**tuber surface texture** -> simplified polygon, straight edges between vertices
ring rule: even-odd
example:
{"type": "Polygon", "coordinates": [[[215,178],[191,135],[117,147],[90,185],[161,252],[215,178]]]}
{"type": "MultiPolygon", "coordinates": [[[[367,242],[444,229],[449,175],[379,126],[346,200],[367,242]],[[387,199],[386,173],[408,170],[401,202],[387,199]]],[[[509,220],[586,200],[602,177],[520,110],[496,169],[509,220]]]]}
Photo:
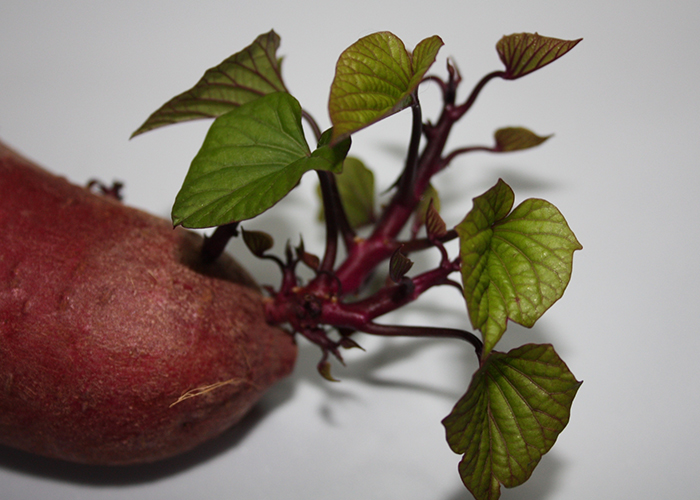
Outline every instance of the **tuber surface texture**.
{"type": "Polygon", "coordinates": [[[124,206],[113,197],[98,195],[47,172],[0,144],[0,395],[0,443],[46,456],[92,464],[127,464],[153,461],[184,452],[217,435],[241,419],[271,384],[292,372],[297,346],[289,333],[265,323],[262,298],[252,278],[226,254],[210,265],[200,263],[201,237],[141,211],[124,206]]]}

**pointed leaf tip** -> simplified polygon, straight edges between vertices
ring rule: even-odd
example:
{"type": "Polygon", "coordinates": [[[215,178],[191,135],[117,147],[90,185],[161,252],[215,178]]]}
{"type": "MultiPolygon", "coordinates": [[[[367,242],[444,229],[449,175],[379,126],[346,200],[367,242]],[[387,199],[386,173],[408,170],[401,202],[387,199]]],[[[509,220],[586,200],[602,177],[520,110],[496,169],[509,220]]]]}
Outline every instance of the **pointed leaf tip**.
{"type": "Polygon", "coordinates": [[[362,346],[352,339],[349,337],[345,336],[341,338],[339,342],[339,346],[345,349],[359,349],[363,351],[365,351],[365,350],[362,346]]]}
{"type": "Polygon", "coordinates": [[[418,43],[411,54],[411,60],[412,78],[410,86],[414,88],[418,85],[434,62],[440,49],[444,44],[443,40],[438,35],[434,35],[424,39],[418,43]]]}
{"type": "Polygon", "coordinates": [[[267,95],[236,108],[215,120],[211,127],[199,152],[192,162],[182,187],[176,198],[172,213],[174,222],[190,228],[210,227],[253,218],[271,207],[288,194],[297,184],[304,173],[311,170],[340,171],[350,141],[342,142],[333,147],[324,146],[311,153],[305,139],[301,119],[301,107],[294,97],[283,92],[267,95]]]}
{"type": "Polygon", "coordinates": [[[504,79],[517,79],[545,66],[561,57],[578,44],[583,39],[567,40],[541,36],[536,33],[521,33],[505,36],[497,43],[496,48],[500,58],[506,68],[504,79]]]}
{"type": "Polygon", "coordinates": [[[495,132],[494,136],[496,144],[496,151],[503,152],[508,152],[532,148],[541,144],[552,136],[540,136],[523,127],[507,127],[499,129],[495,132]]]}
{"type": "Polygon", "coordinates": [[[331,365],[328,361],[324,361],[318,364],[317,369],[320,375],[325,379],[330,382],[341,382],[332,376],[331,369],[331,365]]]}
{"type": "Polygon", "coordinates": [[[207,70],[201,79],[191,89],[176,96],[155,111],[131,136],[132,138],[143,133],[163,126],[191,120],[217,117],[241,105],[273,92],[284,92],[286,88],[281,76],[281,61],[276,54],[281,39],[273,30],[257,37],[253,43],[241,51],[229,57],[218,65],[207,70]]]}
{"type": "Polygon", "coordinates": [[[549,451],[569,421],[573,400],[581,384],[575,377],[550,345],[528,344],[507,353],[493,352],[474,375],[468,390],[455,406],[450,415],[443,420],[448,443],[454,452],[464,455],[459,466],[460,475],[465,485],[477,500],[497,500],[500,496],[500,486],[513,487],[525,482],[530,476],[543,455],[549,451]]]}
{"type": "Polygon", "coordinates": [[[269,209],[296,187],[304,173],[313,170],[341,171],[344,158],[350,146],[350,138],[331,146],[322,146],[311,152],[304,136],[301,107],[296,99],[286,92],[276,92],[242,105],[217,118],[212,125],[200,150],[192,162],[182,187],[176,198],[172,213],[173,222],[189,228],[211,227],[252,218],[269,209]]]}

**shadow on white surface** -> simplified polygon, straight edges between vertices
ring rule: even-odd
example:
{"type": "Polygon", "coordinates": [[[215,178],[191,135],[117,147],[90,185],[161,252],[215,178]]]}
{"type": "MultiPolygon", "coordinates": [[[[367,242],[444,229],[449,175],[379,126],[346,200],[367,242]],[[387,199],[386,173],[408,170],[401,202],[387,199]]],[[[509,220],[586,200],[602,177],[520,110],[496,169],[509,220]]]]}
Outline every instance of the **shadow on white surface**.
{"type": "MultiPolygon", "coordinates": [[[[328,400],[319,410],[326,421],[331,424],[333,419],[328,408],[336,401],[354,397],[354,391],[337,384],[329,383],[320,377],[315,367],[321,353],[315,346],[305,343],[300,346],[297,367],[293,375],[272,387],[258,404],[237,424],[219,436],[182,455],[150,464],[127,466],[99,466],[79,464],[43,457],[0,445],[0,468],[23,475],[45,478],[63,482],[99,486],[121,486],[153,482],[179,473],[207,462],[242,442],[255,427],[277,408],[293,397],[295,388],[302,380],[322,388],[328,400]]],[[[434,341],[420,340],[402,345],[384,345],[352,362],[338,374],[345,380],[357,380],[369,385],[435,393],[440,391],[430,385],[376,377],[373,373],[385,366],[411,357],[434,341]]],[[[454,393],[443,391],[447,396],[454,397],[454,393]]]]}
{"type": "Polygon", "coordinates": [[[294,384],[289,380],[284,380],[271,388],[264,397],[240,422],[217,437],[181,455],[153,463],[127,466],[101,466],[78,464],[39,456],[0,445],[0,468],[24,475],[45,478],[63,482],[99,486],[122,486],[153,482],[177,474],[206,462],[225,452],[239,443],[268,415],[290,398],[294,391],[294,384]]]}

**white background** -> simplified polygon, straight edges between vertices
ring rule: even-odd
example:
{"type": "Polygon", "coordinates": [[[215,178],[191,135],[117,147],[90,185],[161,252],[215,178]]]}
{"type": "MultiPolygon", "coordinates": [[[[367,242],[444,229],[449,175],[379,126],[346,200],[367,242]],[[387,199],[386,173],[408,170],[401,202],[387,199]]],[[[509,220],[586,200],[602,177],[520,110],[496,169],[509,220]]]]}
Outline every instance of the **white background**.
{"type": "MultiPolygon", "coordinates": [[[[336,59],[343,49],[361,37],[378,30],[393,30],[411,49],[419,40],[437,33],[445,42],[433,71],[443,75],[446,56],[454,57],[465,80],[461,96],[484,74],[501,67],[493,46],[503,34],[525,31],[584,41],[561,60],[519,82],[492,81],[452,138],[451,145],[489,143],[493,129],[522,124],[540,134],[556,133],[548,143],[532,151],[498,156],[478,154],[463,158],[437,179],[448,223],[456,225],[471,206],[470,200],[502,177],[514,187],[519,201],[532,196],[547,198],[563,212],[585,249],[575,254],[573,279],[564,297],[532,330],[510,327],[503,348],[527,342],[551,342],[583,384],[574,403],[569,426],[525,486],[502,492],[505,499],[563,499],[698,498],[700,386],[696,362],[700,346],[696,317],[699,304],[700,113],[698,32],[700,11],[694,2],[590,0],[586,2],[514,1],[313,1],[49,1],[13,0],[0,5],[0,139],[50,169],[80,184],[92,177],[126,182],[126,202],[166,217],[186,171],[206,132],[207,123],[182,124],[126,140],[148,115],[168,99],[192,86],[205,71],[273,27],[282,36],[283,72],[289,89],[325,128],[329,124],[325,107],[336,59]]],[[[334,366],[340,384],[326,383],[314,372],[319,350],[303,342],[295,375],[276,386],[243,424],[191,454],[151,466],[117,469],[74,466],[0,448],[0,499],[52,499],[350,499],[455,500],[469,497],[456,472],[458,457],[448,449],[440,422],[466,387],[476,362],[469,348],[457,342],[385,341],[362,338],[368,352],[348,356],[348,367],[334,366]]],[[[354,152],[377,170],[382,189],[397,175],[411,120],[405,112],[355,136],[354,152]]],[[[283,206],[247,226],[276,233],[278,245],[304,231],[306,247],[321,253],[321,234],[295,218],[317,210],[311,175],[283,206]]],[[[411,311],[386,320],[469,328],[462,300],[451,290],[427,295],[411,311]]],[[[243,254],[261,282],[277,283],[276,272],[243,254]]],[[[438,89],[427,85],[420,93],[428,117],[438,89]]],[[[238,240],[229,249],[242,252],[238,240]]]]}

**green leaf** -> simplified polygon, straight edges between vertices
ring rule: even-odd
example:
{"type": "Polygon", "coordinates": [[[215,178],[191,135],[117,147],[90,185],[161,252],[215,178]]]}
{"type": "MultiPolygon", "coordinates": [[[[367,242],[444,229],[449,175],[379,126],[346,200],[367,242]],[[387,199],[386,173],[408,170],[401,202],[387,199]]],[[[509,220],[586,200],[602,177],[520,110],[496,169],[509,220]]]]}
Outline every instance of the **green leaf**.
{"type": "Polygon", "coordinates": [[[577,381],[551,345],[528,344],[506,353],[493,352],[474,375],[468,390],[455,406],[450,415],[443,420],[449,445],[455,453],[464,455],[459,465],[460,475],[465,485],[477,500],[497,500],[500,496],[500,485],[510,488],[521,484],[528,479],[543,455],[549,451],[569,421],[571,405],[581,382],[577,381]]]}
{"type": "Polygon", "coordinates": [[[583,39],[571,40],[565,40],[541,36],[536,33],[521,33],[505,36],[497,43],[496,48],[500,58],[506,67],[504,79],[517,79],[543,67],[561,57],[579,43],[583,39]]]}
{"type": "Polygon", "coordinates": [[[435,35],[419,42],[414,49],[411,55],[411,63],[412,77],[408,87],[414,90],[420,83],[425,74],[435,61],[437,54],[444,43],[439,36],[435,35]]]}
{"type": "Polygon", "coordinates": [[[344,162],[342,174],[336,175],[336,181],[342,204],[350,225],[354,228],[362,227],[375,221],[375,203],[374,180],[373,172],[366,167],[361,160],[353,157],[347,157],[344,162]]]}
{"type": "Polygon", "coordinates": [[[507,152],[528,149],[539,145],[552,136],[539,136],[525,128],[519,127],[508,127],[497,130],[494,135],[496,143],[496,151],[503,152],[507,152]]]}
{"type": "Polygon", "coordinates": [[[318,143],[317,148],[310,156],[320,165],[312,167],[315,170],[329,170],[338,173],[342,173],[344,163],[352,141],[348,138],[339,143],[330,144],[330,140],[323,140],[332,134],[332,129],[328,129],[322,136],[318,143]]]}
{"type": "Polygon", "coordinates": [[[417,45],[413,53],[409,53],[400,39],[390,32],[379,32],[360,39],[342,53],[337,63],[335,77],[331,87],[329,103],[329,110],[333,128],[333,143],[369,125],[411,105],[412,101],[411,95],[433,62],[443,42],[438,36],[427,37],[417,45]]]}
{"type": "Polygon", "coordinates": [[[206,137],[203,145],[193,161],[173,207],[172,217],[174,224],[192,228],[210,227],[252,218],[271,207],[295,187],[304,173],[311,170],[341,171],[343,160],[349,148],[349,140],[332,147],[324,145],[311,153],[303,135],[301,107],[294,97],[286,93],[274,93],[236,108],[215,120],[206,137]]]}
{"type": "Polygon", "coordinates": [[[218,117],[238,106],[259,98],[270,93],[287,91],[281,76],[280,59],[275,55],[280,43],[280,38],[273,30],[258,37],[250,46],[228,58],[218,65],[209,69],[193,88],[173,98],[152,114],[141,127],[134,132],[131,137],[162,126],[197,119],[218,117]]]}
{"type": "Polygon", "coordinates": [[[473,209],[456,228],[460,241],[461,270],[467,307],[473,327],[480,330],[484,337],[484,356],[488,355],[505,331],[508,319],[530,328],[548,308],[561,297],[570,279],[574,251],[582,248],[560,212],[549,202],[538,199],[527,199],[510,213],[514,200],[513,190],[500,179],[495,186],[474,200],[473,209]]]}

